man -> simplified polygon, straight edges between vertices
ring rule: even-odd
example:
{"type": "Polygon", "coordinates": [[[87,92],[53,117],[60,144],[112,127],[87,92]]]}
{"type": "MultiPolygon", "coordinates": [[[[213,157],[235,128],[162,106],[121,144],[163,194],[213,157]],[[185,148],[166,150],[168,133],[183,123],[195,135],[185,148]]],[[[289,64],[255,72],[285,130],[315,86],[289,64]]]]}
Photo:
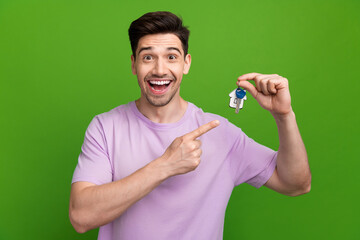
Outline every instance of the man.
{"type": "Polygon", "coordinates": [[[73,179],[70,201],[70,219],[75,229],[81,233],[100,226],[98,239],[222,239],[225,209],[234,186],[246,182],[258,188],[263,185],[283,194],[294,196],[306,193],[310,190],[311,177],[305,149],[297,127],[295,116],[291,108],[288,81],[277,74],[267,75],[252,73],[243,75],[238,78],[237,84],[250,92],[263,108],[271,112],[279,129],[280,146],[277,153],[255,142],[249,138],[238,128],[220,116],[204,112],[191,103],[187,102],[180,97],[180,86],[183,75],[188,73],[192,57],[187,53],[189,32],[176,15],[168,12],[155,12],[145,14],[130,25],[129,34],[133,53],[131,57],[132,71],[137,77],[141,92],[141,97],[135,101],[94,117],[87,130],[83,146],[73,179]],[[249,80],[254,80],[255,86],[251,84],[249,80]]]}

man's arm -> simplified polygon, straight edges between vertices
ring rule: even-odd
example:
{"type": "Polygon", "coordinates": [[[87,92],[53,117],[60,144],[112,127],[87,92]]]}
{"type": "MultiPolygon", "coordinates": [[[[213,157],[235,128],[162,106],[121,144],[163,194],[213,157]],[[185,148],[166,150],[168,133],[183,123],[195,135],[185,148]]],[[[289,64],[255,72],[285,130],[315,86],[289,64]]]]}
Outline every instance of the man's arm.
{"type": "Polygon", "coordinates": [[[162,156],[149,163],[149,164],[130,175],[120,180],[102,185],[97,185],[87,182],[77,182],[72,184],[69,212],[70,220],[76,231],[82,233],[94,228],[107,224],[117,218],[132,205],[149,193],[166,179],[172,176],[189,172],[195,170],[200,163],[201,149],[201,143],[197,138],[207,132],[219,125],[219,121],[215,120],[206,124],[191,132],[175,139],[162,156]]]}
{"type": "Polygon", "coordinates": [[[158,158],[152,162],[130,175],[120,180],[102,185],[97,185],[87,182],[76,182],[72,184],[69,209],[70,221],[77,232],[83,233],[89,230],[106,224],[112,221],[118,217],[133,204],[145,196],[167,178],[166,173],[161,171],[157,164],[158,158]]]}
{"type": "Polygon", "coordinates": [[[267,75],[256,73],[252,73],[239,76],[237,84],[250,92],[263,108],[271,112],[277,124],[279,136],[279,146],[277,158],[277,167],[273,174],[267,182],[265,186],[285,195],[294,196],[300,195],[309,192],[311,187],[311,175],[306,152],[296,121],[294,112],[292,110],[288,83],[287,79],[275,74],[267,75]],[[247,80],[254,80],[256,86],[254,86],[247,80]]]}
{"type": "Polygon", "coordinates": [[[285,116],[274,116],[276,122],[278,127],[279,139],[279,146],[277,158],[277,167],[273,174],[264,186],[286,195],[293,196],[304,194],[309,192],[311,187],[311,176],[306,151],[298,129],[294,113],[292,112],[285,116]]]}

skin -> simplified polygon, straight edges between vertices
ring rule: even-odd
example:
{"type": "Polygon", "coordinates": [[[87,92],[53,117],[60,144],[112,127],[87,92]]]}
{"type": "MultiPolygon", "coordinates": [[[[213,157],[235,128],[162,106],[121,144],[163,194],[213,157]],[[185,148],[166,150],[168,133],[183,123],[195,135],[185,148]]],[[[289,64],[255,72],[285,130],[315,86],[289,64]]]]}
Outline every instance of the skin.
{"type": "Polygon", "coordinates": [[[310,192],[311,187],[311,175],[306,150],[301,137],[296,121],[295,115],[291,106],[291,99],[289,89],[288,80],[285,78],[276,74],[270,74],[250,73],[242,75],[238,78],[237,85],[249,91],[250,93],[264,109],[269,111],[273,116],[278,127],[279,139],[279,146],[277,160],[277,167],[265,186],[280,193],[291,196],[296,196],[310,192]],[[255,86],[248,82],[253,81],[255,86]]]}
{"type": "Polygon", "coordinates": [[[139,111],[151,120],[158,123],[169,123],[178,121],[183,115],[187,108],[187,102],[182,99],[180,95],[180,86],[183,75],[188,73],[191,65],[191,58],[190,54],[184,55],[181,42],[177,36],[173,34],[156,34],[145,36],[139,40],[138,47],[136,53],[136,60],[131,55],[132,69],[133,74],[137,76],[139,86],[141,90],[141,97],[136,102],[139,111]],[[171,82],[169,89],[165,94],[159,95],[153,94],[147,82],[149,80],[170,80],[171,82]]]}
{"type": "MultiPolygon", "coordinates": [[[[72,184],[69,212],[70,220],[76,231],[82,233],[106,224],[114,220],[135,203],[144,197],[165,180],[173,176],[194,171],[201,162],[201,142],[196,138],[219,126],[219,121],[215,120],[206,124],[191,132],[175,139],[162,155],[134,173],[120,180],[99,186],[88,182],[77,182],[72,184]]],[[[142,114],[154,122],[161,123],[169,123],[179,121],[187,109],[187,102],[180,97],[180,86],[183,74],[187,74],[191,64],[191,57],[188,53],[185,57],[181,42],[175,34],[156,34],[145,36],[139,40],[138,48],[136,52],[136,59],[131,56],[132,71],[137,77],[139,86],[141,90],[141,96],[136,102],[136,106],[142,114]],[[151,90],[147,80],[170,80],[171,84],[165,92],[158,95],[151,90]]],[[[274,190],[290,196],[300,195],[310,191],[311,176],[308,164],[305,148],[298,130],[294,114],[291,107],[288,80],[278,75],[267,75],[256,73],[244,74],[238,78],[237,84],[250,92],[263,108],[271,112],[278,126],[280,143],[277,160],[277,167],[272,176],[265,185],[274,190]],[[249,81],[255,81],[254,87],[249,81]]]]}

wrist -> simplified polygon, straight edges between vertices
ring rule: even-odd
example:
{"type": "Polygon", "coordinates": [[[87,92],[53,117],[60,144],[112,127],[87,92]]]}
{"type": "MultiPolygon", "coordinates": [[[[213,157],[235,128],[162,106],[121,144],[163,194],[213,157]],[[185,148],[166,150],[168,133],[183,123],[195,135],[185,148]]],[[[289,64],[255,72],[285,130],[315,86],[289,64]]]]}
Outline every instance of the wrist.
{"type": "Polygon", "coordinates": [[[147,167],[151,172],[153,174],[157,176],[160,181],[163,181],[170,177],[171,177],[171,175],[169,171],[168,171],[165,162],[166,164],[166,159],[163,158],[163,156],[160,157],[154,160],[147,165],[147,167]]]}
{"type": "Polygon", "coordinates": [[[295,114],[292,109],[289,112],[285,113],[271,113],[273,116],[276,122],[278,123],[291,120],[295,119],[295,114]]]}

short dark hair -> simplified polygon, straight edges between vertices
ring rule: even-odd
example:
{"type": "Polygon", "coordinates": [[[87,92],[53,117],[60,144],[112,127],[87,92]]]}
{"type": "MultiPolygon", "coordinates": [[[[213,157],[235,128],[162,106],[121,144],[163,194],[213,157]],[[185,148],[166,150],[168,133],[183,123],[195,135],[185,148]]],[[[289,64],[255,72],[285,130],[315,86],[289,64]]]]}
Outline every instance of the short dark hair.
{"type": "Polygon", "coordinates": [[[164,11],[159,11],[157,12],[150,12],[145,14],[136,20],[132,22],[128,31],[131,45],[132,51],[134,58],[136,58],[136,51],[140,38],[146,35],[152,34],[165,33],[171,33],[176,35],[181,41],[184,52],[184,58],[187,54],[188,50],[188,41],[190,32],[187,27],[183,25],[181,18],[170,12],[164,11]]]}

